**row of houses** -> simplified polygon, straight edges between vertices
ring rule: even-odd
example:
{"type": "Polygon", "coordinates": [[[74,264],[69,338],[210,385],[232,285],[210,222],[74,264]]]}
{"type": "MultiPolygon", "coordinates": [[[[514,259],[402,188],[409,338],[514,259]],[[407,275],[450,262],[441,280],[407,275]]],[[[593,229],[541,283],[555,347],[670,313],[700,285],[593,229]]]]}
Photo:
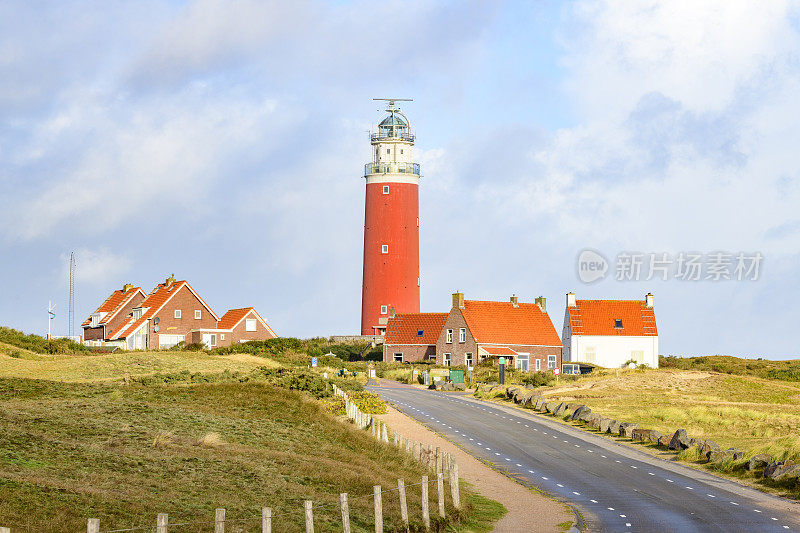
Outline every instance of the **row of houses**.
{"type": "Polygon", "coordinates": [[[274,331],[252,306],[230,310],[220,317],[200,296],[186,280],[179,281],[171,276],[147,294],[140,288],[127,283],[119,290],[115,290],[83,323],[83,339],[86,344],[93,345],[117,346],[126,349],[163,349],[172,347],[182,342],[186,344],[204,344],[208,349],[253,340],[264,340],[277,337],[274,331]]]}
{"type": "Polygon", "coordinates": [[[515,295],[506,302],[465,300],[463,293],[454,293],[450,313],[390,313],[387,323],[383,352],[385,362],[404,362],[433,361],[446,366],[464,365],[471,366],[489,358],[506,357],[510,366],[527,371],[537,371],[561,369],[566,373],[584,372],[595,366],[615,368],[632,362],[658,368],[658,338],[652,294],[648,293],[643,300],[577,300],[574,293],[567,293],[563,330],[560,338],[547,312],[545,297],[539,297],[532,303],[520,302],[515,295]]]}

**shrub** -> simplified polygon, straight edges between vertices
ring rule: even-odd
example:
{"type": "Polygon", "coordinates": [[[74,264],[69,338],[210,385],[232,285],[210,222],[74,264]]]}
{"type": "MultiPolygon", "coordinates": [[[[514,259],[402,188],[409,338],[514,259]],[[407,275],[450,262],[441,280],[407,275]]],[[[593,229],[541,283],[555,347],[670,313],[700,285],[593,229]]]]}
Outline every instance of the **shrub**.
{"type": "Polygon", "coordinates": [[[47,339],[38,335],[24,333],[15,329],[0,326],[0,342],[37,353],[42,354],[86,354],[91,352],[90,348],[81,344],[68,339],[47,339]]]}
{"type": "Polygon", "coordinates": [[[385,403],[381,398],[379,394],[362,391],[349,394],[350,398],[362,412],[370,414],[384,414],[388,411],[385,403]]]}

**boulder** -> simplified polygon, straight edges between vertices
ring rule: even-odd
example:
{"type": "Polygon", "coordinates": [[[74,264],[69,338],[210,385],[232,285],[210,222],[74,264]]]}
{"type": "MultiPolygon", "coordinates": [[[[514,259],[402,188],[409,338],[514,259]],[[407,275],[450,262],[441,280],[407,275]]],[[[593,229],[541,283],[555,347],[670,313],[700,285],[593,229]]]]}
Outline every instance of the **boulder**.
{"type": "Polygon", "coordinates": [[[688,436],[685,429],[679,429],[673,434],[669,444],[669,449],[674,450],[681,450],[688,449],[691,445],[691,440],[688,436]]]}
{"type": "Polygon", "coordinates": [[[561,416],[566,412],[567,408],[566,404],[562,402],[562,403],[558,404],[554,410],[553,413],[554,416],[561,416]]]}
{"type": "Polygon", "coordinates": [[[462,391],[466,390],[466,387],[464,383],[455,383],[457,384],[453,384],[454,391],[455,390],[462,391]]]}
{"type": "Polygon", "coordinates": [[[513,387],[508,387],[506,390],[506,398],[509,399],[513,399],[514,395],[519,389],[518,387],[515,387],[511,386],[513,387]]]}
{"type": "Polygon", "coordinates": [[[778,462],[774,462],[769,464],[765,466],[763,474],[764,477],[767,478],[771,477],[774,472],[781,467],[785,465],[783,461],[778,462]]]}
{"type": "Polygon", "coordinates": [[[533,397],[533,393],[524,393],[520,399],[520,405],[525,406],[530,405],[531,401],[533,397]]]}
{"type": "Polygon", "coordinates": [[[578,417],[578,420],[588,423],[589,419],[593,417],[593,416],[598,413],[593,413],[591,410],[587,409],[578,417]]]}
{"type": "Polygon", "coordinates": [[[615,435],[618,435],[620,430],[621,422],[614,420],[613,419],[609,425],[608,432],[615,435]]]}
{"type": "Polygon", "coordinates": [[[800,475],[800,464],[796,464],[792,462],[786,462],[785,464],[775,469],[769,477],[773,482],[783,482],[797,479],[800,475]]]}
{"type": "Polygon", "coordinates": [[[697,446],[700,448],[700,452],[703,456],[707,456],[708,453],[712,451],[720,451],[720,446],[712,440],[708,439],[699,442],[697,446]]]}
{"type": "Polygon", "coordinates": [[[713,450],[709,451],[705,454],[707,458],[710,462],[719,462],[730,459],[731,460],[740,460],[744,457],[744,453],[739,450],[735,448],[730,448],[726,450],[713,450]]]}
{"type": "Polygon", "coordinates": [[[634,430],[639,428],[639,423],[622,423],[620,427],[619,434],[621,436],[631,438],[634,430]]]}
{"type": "Polygon", "coordinates": [[[600,414],[596,413],[591,413],[587,415],[586,414],[586,419],[585,421],[590,427],[597,428],[599,427],[599,422],[601,418],[602,418],[600,414]]]}
{"type": "Polygon", "coordinates": [[[574,420],[579,419],[580,416],[585,412],[591,412],[591,409],[590,409],[584,405],[580,405],[575,408],[575,409],[570,416],[570,420],[574,420]]]}
{"type": "Polygon", "coordinates": [[[762,468],[774,462],[773,456],[766,454],[758,454],[750,458],[748,462],[746,467],[748,471],[753,471],[759,468],[762,468]]]}
{"type": "Polygon", "coordinates": [[[544,399],[540,396],[538,397],[537,397],[534,405],[534,409],[538,411],[542,411],[545,403],[544,399]]]}
{"type": "Polygon", "coordinates": [[[662,439],[662,434],[655,430],[646,430],[645,439],[648,443],[659,444],[661,437],[662,439]]]}
{"type": "Polygon", "coordinates": [[[669,447],[671,442],[672,437],[668,435],[664,435],[659,438],[658,443],[660,446],[669,447]]]}
{"type": "Polygon", "coordinates": [[[598,427],[598,428],[601,433],[605,433],[609,431],[609,428],[613,420],[609,418],[603,417],[602,416],[599,422],[598,427]]]}
{"type": "Polygon", "coordinates": [[[631,435],[631,439],[634,441],[644,441],[644,432],[647,430],[640,428],[636,428],[632,430],[631,435]]]}

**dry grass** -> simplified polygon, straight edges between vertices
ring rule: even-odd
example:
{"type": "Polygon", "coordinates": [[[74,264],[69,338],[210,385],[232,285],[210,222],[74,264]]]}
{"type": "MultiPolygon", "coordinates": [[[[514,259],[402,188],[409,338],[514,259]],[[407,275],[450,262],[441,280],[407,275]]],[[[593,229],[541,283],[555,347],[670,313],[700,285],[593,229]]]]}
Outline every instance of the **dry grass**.
{"type": "Polygon", "coordinates": [[[625,421],[638,422],[644,426],[667,434],[684,427],[693,437],[713,439],[724,447],[734,446],[752,454],[766,449],[776,456],[800,456],[800,443],[795,436],[800,428],[800,383],[708,372],[661,369],[640,371],[636,370],[604,371],[599,374],[549,388],[545,394],[566,401],[577,401],[606,416],[625,421]]]}
{"type": "Polygon", "coordinates": [[[222,438],[220,434],[215,432],[209,432],[202,436],[198,441],[198,445],[209,448],[218,448],[225,445],[225,443],[222,438]]]}
{"type": "Polygon", "coordinates": [[[69,382],[115,381],[124,380],[124,375],[139,376],[160,373],[167,374],[185,371],[208,373],[222,372],[226,370],[246,372],[262,366],[276,367],[280,365],[269,358],[239,353],[227,355],[212,355],[205,352],[160,351],[136,352],[90,355],[41,355],[0,344],[0,378],[11,377],[27,378],[69,382]],[[20,353],[12,355],[15,350],[20,353]]]}

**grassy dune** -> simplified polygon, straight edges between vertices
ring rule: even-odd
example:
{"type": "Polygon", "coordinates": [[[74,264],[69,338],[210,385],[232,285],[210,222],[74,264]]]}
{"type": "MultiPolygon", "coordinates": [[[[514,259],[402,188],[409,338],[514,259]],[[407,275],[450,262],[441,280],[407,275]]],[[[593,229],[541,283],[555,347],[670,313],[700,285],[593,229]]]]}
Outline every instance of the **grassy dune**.
{"type": "Polygon", "coordinates": [[[711,438],[723,446],[734,446],[746,450],[759,450],[767,446],[780,447],[790,454],[797,454],[800,450],[794,441],[800,427],[800,383],[771,380],[753,377],[706,372],[662,369],[658,370],[625,370],[618,372],[607,372],[550,388],[546,394],[567,401],[578,401],[607,416],[621,420],[636,422],[664,433],[673,432],[679,428],[686,428],[693,437],[711,438]]]}
{"type": "Polygon", "coordinates": [[[213,355],[206,352],[161,351],[84,355],[43,355],[0,344],[0,377],[18,377],[71,382],[108,381],[122,381],[126,373],[130,376],[135,376],[159,373],[175,373],[185,371],[198,372],[247,371],[263,366],[279,366],[272,359],[248,354],[236,353],[225,355],[213,355]]]}
{"type": "MultiPolygon", "coordinates": [[[[395,488],[397,476],[412,484],[423,474],[421,467],[389,445],[385,445],[324,413],[319,403],[295,392],[261,383],[224,383],[193,385],[128,386],[103,383],[66,383],[0,378],[0,521],[2,526],[27,527],[36,531],[81,531],[87,517],[100,517],[102,530],[152,524],[157,512],[168,512],[172,521],[209,522],[216,507],[226,507],[228,518],[250,518],[258,515],[262,506],[273,507],[276,531],[302,531],[302,500],[308,499],[329,505],[314,512],[318,531],[340,531],[338,493],[348,491],[354,532],[372,530],[372,485],[395,488]]],[[[473,512],[467,529],[485,532],[504,509],[495,502],[489,502],[464,491],[473,512]]],[[[388,530],[399,529],[399,507],[392,492],[383,501],[388,530]]],[[[258,531],[261,525],[258,520],[242,520],[233,531],[258,531]]],[[[419,509],[419,487],[409,487],[409,508],[419,509]]],[[[209,531],[208,523],[180,529],[184,531],[209,531]]],[[[411,516],[419,522],[418,511],[411,516]]]]}

